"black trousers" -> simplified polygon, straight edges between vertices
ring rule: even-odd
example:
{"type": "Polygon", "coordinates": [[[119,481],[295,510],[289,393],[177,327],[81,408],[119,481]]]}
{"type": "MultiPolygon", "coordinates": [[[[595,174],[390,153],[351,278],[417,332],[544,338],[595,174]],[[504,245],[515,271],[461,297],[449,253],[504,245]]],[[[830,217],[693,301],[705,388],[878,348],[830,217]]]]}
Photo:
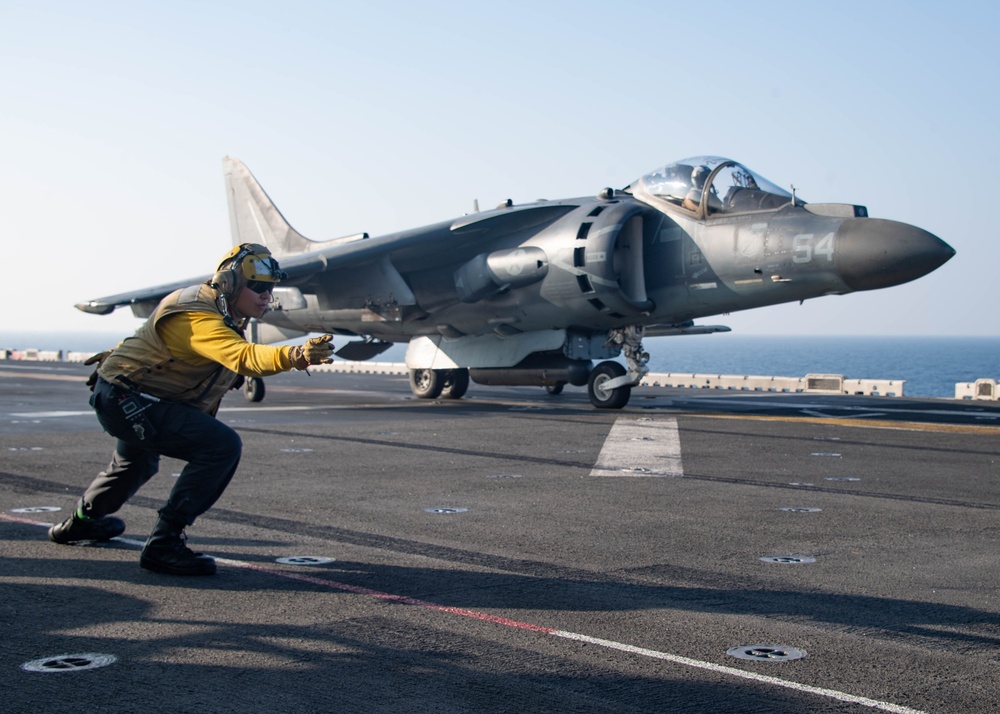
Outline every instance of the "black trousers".
{"type": "Polygon", "coordinates": [[[164,519],[180,526],[190,525],[217,501],[234,475],[242,454],[242,441],[235,431],[212,416],[190,406],[163,401],[155,402],[138,397],[146,422],[141,439],[122,409],[121,400],[126,394],[119,388],[99,378],[90,401],[103,428],[118,440],[112,460],[108,468],[97,476],[85,492],[79,504],[83,513],[94,518],[114,513],[158,472],[160,455],[187,461],[159,515],[164,519]]]}

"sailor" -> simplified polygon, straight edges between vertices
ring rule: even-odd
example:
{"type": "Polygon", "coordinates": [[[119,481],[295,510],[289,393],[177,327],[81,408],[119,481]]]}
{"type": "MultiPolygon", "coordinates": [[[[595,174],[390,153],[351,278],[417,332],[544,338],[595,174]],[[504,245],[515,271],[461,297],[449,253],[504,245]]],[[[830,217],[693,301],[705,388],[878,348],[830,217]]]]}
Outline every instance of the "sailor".
{"type": "Polygon", "coordinates": [[[177,575],[213,575],[217,569],[213,558],[193,551],[185,545],[184,530],[215,503],[232,479],[241,457],[242,441],[234,430],[215,418],[222,397],[248,377],[261,377],[332,361],[332,334],[313,338],[301,345],[279,347],[248,343],[243,332],[250,318],[259,318],[268,310],[275,285],[286,276],[265,245],[241,244],[225,255],[210,281],[175,291],[163,299],[146,323],[112,350],[93,357],[87,363],[97,363],[90,401],[103,428],[118,441],[109,467],[93,480],[70,517],[49,529],[49,538],[60,545],[81,541],[105,541],[124,533],[125,523],[114,514],[158,471],[160,455],[188,462],[177,479],[140,556],[140,567],[156,572],[177,575]]]}

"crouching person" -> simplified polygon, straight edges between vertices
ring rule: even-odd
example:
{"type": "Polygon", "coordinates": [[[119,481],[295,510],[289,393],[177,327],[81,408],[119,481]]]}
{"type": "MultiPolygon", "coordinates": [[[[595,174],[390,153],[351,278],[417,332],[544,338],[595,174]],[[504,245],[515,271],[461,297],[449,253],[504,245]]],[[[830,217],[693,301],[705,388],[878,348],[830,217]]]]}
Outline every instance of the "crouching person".
{"type": "Polygon", "coordinates": [[[242,244],[226,254],[209,282],[179,290],[165,297],[144,325],[112,351],[91,358],[99,363],[90,401],[103,428],[118,441],[109,467],[98,475],[83,494],[73,515],[49,530],[49,538],[60,545],[87,540],[105,541],[124,533],[125,523],[114,515],[158,470],[160,455],[187,461],[159,515],[140,557],[140,567],[156,572],[177,575],[214,575],[215,559],[187,548],[183,531],[218,500],[234,475],[241,457],[242,443],[238,433],[215,418],[222,397],[243,377],[262,377],[332,361],[331,335],[313,338],[302,345],[277,347],[247,343],[243,331],[249,318],[259,318],[269,309],[273,288],[285,275],[264,245],[242,244]]]}

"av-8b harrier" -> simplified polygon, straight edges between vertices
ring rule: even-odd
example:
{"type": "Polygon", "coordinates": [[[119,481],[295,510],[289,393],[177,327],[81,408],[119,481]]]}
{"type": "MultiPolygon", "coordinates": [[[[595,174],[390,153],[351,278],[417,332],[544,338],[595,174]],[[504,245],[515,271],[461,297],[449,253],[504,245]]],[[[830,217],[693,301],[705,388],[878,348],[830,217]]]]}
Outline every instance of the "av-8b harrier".
{"type": "MultiPolygon", "coordinates": [[[[370,359],[397,342],[409,342],[405,358],[413,393],[419,398],[462,398],[470,384],[539,385],[556,394],[567,384],[587,385],[591,402],[597,408],[622,408],[648,369],[643,337],[728,331],[728,327],[694,324],[695,319],[757,307],[898,285],[923,276],[949,260],[956,251],[926,230],[898,222],[871,218],[861,205],[807,203],[738,163],[725,158],[702,156],[669,164],[618,190],[606,188],[594,196],[514,205],[510,200],[496,208],[423,227],[376,237],[367,233],[319,242],[307,239],[291,227],[241,161],[226,157],[224,167],[233,242],[267,244],[289,277],[273,292],[272,309],[248,330],[253,341],[274,342],[320,331],[355,337],[336,353],[346,359],[370,359]]],[[[212,278],[208,275],[79,303],[80,310],[104,315],[124,304],[145,318],[169,292],[212,278]]],[[[253,401],[263,398],[263,382],[248,379],[247,397],[253,401]]]]}

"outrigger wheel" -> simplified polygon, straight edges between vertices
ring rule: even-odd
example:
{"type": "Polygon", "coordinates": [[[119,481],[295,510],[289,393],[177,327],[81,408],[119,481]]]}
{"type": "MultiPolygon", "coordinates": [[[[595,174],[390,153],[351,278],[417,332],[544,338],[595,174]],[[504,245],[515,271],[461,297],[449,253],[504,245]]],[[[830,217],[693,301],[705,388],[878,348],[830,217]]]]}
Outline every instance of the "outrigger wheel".
{"type": "Polygon", "coordinates": [[[255,403],[260,402],[264,399],[265,393],[265,387],[263,379],[255,377],[247,377],[244,383],[244,394],[247,401],[255,403]]]}

